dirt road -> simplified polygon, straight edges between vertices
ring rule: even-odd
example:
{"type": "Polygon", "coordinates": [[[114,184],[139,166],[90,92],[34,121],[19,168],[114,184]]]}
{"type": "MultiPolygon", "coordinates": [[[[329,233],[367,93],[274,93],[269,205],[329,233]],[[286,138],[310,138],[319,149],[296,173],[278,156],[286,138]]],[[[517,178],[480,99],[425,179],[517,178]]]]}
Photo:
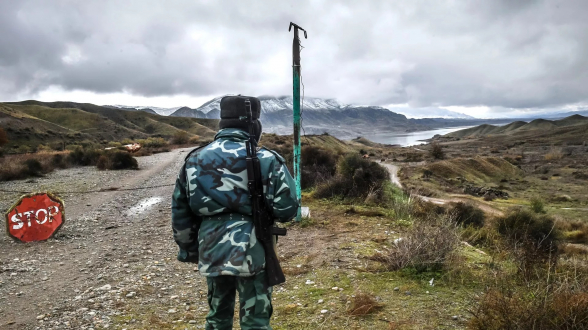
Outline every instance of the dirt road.
{"type": "MultiPolygon", "coordinates": [[[[26,244],[13,241],[5,235],[0,240],[0,329],[82,329],[108,326],[118,315],[117,304],[137,297],[141,281],[148,280],[164,292],[168,282],[166,278],[180,270],[191,275],[183,279],[200,285],[202,279],[194,277],[193,266],[176,263],[170,268],[166,264],[173,256],[174,247],[169,226],[172,186],[128,191],[114,191],[84,194],[62,193],[65,204],[66,223],[54,238],[45,242],[26,244]]],[[[61,170],[35,180],[7,182],[0,183],[0,189],[26,191],[52,190],[57,191],[85,191],[109,188],[139,188],[173,183],[188,149],[179,149],[174,151],[138,158],[140,171],[100,171],[90,167],[61,170]]],[[[4,212],[17,200],[18,194],[0,193],[0,207],[4,212]]]]}
{"type": "MultiPolygon", "coordinates": [[[[501,216],[499,215],[503,215],[503,211],[498,210],[487,204],[470,198],[467,196],[456,195],[452,195],[448,198],[436,198],[418,195],[416,197],[420,198],[421,200],[435,204],[442,205],[452,202],[466,202],[473,203],[485,212],[491,214],[501,216]]],[[[393,184],[402,189],[402,185],[399,179],[398,174],[400,167],[397,165],[385,163],[379,163],[387,169],[390,174],[390,179],[393,184]]]]}

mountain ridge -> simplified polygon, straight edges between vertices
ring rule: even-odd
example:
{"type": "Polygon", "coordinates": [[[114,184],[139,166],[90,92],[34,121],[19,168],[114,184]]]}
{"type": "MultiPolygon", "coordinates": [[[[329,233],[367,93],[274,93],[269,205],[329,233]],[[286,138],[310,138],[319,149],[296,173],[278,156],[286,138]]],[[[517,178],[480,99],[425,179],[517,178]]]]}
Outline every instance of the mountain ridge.
{"type": "Polygon", "coordinates": [[[503,126],[498,126],[487,124],[477,126],[457,131],[444,135],[444,137],[451,138],[473,138],[491,135],[513,135],[536,131],[549,132],[560,128],[584,125],[588,125],[588,118],[579,114],[575,114],[558,120],[551,120],[539,118],[529,122],[519,121],[515,121],[503,126]]]}

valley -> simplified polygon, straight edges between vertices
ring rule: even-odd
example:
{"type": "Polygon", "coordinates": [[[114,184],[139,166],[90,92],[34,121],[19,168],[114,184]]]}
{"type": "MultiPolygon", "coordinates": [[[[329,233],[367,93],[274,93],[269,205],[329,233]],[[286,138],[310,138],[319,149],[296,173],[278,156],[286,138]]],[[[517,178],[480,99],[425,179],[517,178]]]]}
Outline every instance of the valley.
{"type": "MultiPolygon", "coordinates": [[[[279,239],[278,252],[288,282],[274,288],[272,325],[276,329],[487,329],[486,317],[498,317],[487,299],[501,299],[526,313],[530,307],[521,307],[505,293],[526,297],[536,290],[545,290],[541,306],[532,315],[560,315],[573,319],[571,312],[556,305],[560,294],[577,299],[573,308],[584,309],[579,297],[588,285],[588,240],[586,170],[585,117],[576,116],[559,120],[514,123],[501,126],[482,125],[433,136],[429,144],[396,146],[358,137],[345,141],[329,134],[303,136],[302,165],[303,205],[310,207],[312,217],[288,225],[288,236],[279,239]],[[500,226],[520,214],[558,234],[550,242],[556,245],[557,268],[546,270],[546,258],[531,259],[520,251],[521,242],[515,244],[500,226]],[[553,277],[553,290],[542,286],[548,273],[553,277]]],[[[0,239],[0,248],[6,252],[0,259],[0,327],[8,329],[199,329],[208,311],[204,278],[197,273],[195,264],[181,264],[174,259],[177,252],[170,230],[170,198],[176,176],[190,145],[204,143],[215,134],[215,119],[164,117],[137,110],[120,110],[76,103],[32,104],[2,104],[3,119],[17,129],[9,131],[9,151],[37,140],[51,146],[52,137],[70,136],[69,144],[86,151],[114,140],[173,139],[178,130],[188,132],[187,145],[168,144],[155,155],[136,156],[139,170],[101,170],[90,165],[61,168],[25,179],[0,182],[0,206],[6,210],[23,192],[53,190],[66,204],[66,225],[47,242],[23,244],[5,236],[0,239]],[[43,127],[52,131],[40,136],[43,127]]],[[[261,145],[279,152],[292,164],[292,136],[269,133],[262,136],[261,145]]],[[[66,158],[77,151],[65,150],[43,150],[25,157],[59,154],[66,158]]],[[[5,159],[18,159],[22,155],[6,155],[5,159]]]]}

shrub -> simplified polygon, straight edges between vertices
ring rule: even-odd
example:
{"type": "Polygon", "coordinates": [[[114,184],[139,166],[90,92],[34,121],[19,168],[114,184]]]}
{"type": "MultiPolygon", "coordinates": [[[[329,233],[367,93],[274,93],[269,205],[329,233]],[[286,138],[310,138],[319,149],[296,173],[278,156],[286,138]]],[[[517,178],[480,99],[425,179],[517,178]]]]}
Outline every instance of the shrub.
{"type": "Polygon", "coordinates": [[[35,159],[28,159],[23,163],[25,164],[24,173],[28,176],[33,176],[37,177],[42,176],[43,172],[43,167],[39,160],[35,159]]]}
{"type": "Polygon", "coordinates": [[[87,150],[80,147],[77,148],[68,154],[68,161],[74,165],[85,166],[96,165],[99,157],[101,156],[101,151],[96,150],[92,149],[87,150]]]}
{"type": "Polygon", "coordinates": [[[36,149],[37,149],[37,152],[43,152],[52,151],[52,148],[51,147],[47,145],[39,144],[36,149]]]}
{"type": "Polygon", "coordinates": [[[158,148],[163,147],[168,145],[168,142],[164,139],[160,137],[150,137],[152,138],[138,140],[137,142],[144,148],[158,148]]]}
{"type": "Polygon", "coordinates": [[[184,131],[177,131],[173,136],[171,142],[173,144],[187,144],[189,141],[190,136],[188,132],[184,131]]]}
{"type": "Polygon", "coordinates": [[[16,149],[16,153],[19,154],[25,154],[33,152],[33,148],[27,145],[21,145],[16,149]]]}
{"type": "Polygon", "coordinates": [[[444,158],[444,154],[443,147],[439,144],[435,142],[431,144],[430,154],[433,158],[438,159],[442,159],[444,158]]]}
{"type": "Polygon", "coordinates": [[[136,159],[129,153],[125,151],[115,151],[111,152],[108,152],[100,156],[97,162],[98,169],[104,170],[108,169],[109,170],[134,169],[138,169],[138,163],[136,159]]]}
{"type": "Polygon", "coordinates": [[[485,214],[481,209],[470,203],[457,202],[451,204],[449,210],[447,211],[458,224],[465,227],[470,226],[474,227],[479,228],[483,227],[485,219],[485,214]]]}
{"type": "Polygon", "coordinates": [[[548,261],[553,264],[557,261],[558,245],[561,235],[556,227],[552,218],[544,215],[538,215],[522,209],[515,209],[505,216],[498,219],[496,223],[498,233],[503,237],[513,250],[515,256],[519,262],[520,270],[528,275],[534,269],[548,261]]]}
{"type": "Polygon", "coordinates": [[[366,198],[371,195],[375,194],[381,197],[384,183],[389,180],[389,174],[386,169],[374,162],[363,158],[357,154],[348,154],[340,160],[337,169],[337,175],[324,184],[318,187],[315,196],[322,198],[336,196],[356,198],[366,198]]]}
{"type": "Polygon", "coordinates": [[[53,167],[60,168],[66,168],[67,166],[65,158],[62,154],[54,154],[51,158],[51,164],[53,167]]]}
{"type": "Polygon", "coordinates": [[[418,272],[429,271],[436,271],[442,269],[450,259],[459,245],[460,242],[457,229],[454,220],[446,217],[440,217],[432,221],[425,221],[423,220],[415,221],[412,227],[407,231],[406,236],[396,241],[396,247],[392,249],[387,255],[377,255],[375,259],[382,262],[391,270],[397,270],[409,267],[414,269],[418,272]]]}
{"type": "Polygon", "coordinates": [[[331,179],[336,173],[337,160],[338,156],[327,150],[316,146],[303,146],[301,154],[301,185],[302,189],[305,189],[317,186],[331,179]]]}
{"type": "Polygon", "coordinates": [[[536,197],[535,197],[531,199],[530,204],[530,209],[535,213],[541,214],[546,213],[545,209],[544,208],[544,204],[542,200],[536,197]]]}

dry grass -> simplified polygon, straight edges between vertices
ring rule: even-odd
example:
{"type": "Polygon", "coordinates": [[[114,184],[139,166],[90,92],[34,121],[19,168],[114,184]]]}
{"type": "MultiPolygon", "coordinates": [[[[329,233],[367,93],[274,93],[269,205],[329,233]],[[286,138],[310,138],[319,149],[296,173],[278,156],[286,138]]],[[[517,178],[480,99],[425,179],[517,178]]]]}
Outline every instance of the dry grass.
{"type": "Polygon", "coordinates": [[[292,276],[300,275],[308,273],[311,270],[309,266],[308,265],[304,265],[300,267],[283,267],[282,270],[285,275],[292,276]]]}
{"type": "Polygon", "coordinates": [[[551,161],[563,159],[564,155],[563,151],[561,147],[551,147],[551,148],[548,153],[547,152],[544,156],[544,159],[547,161],[551,161]]]}
{"type": "Polygon", "coordinates": [[[362,292],[357,292],[352,299],[350,307],[346,310],[348,314],[354,316],[361,316],[370,314],[375,312],[383,308],[382,304],[376,301],[375,297],[371,294],[366,293],[362,292]]]}
{"type": "Polygon", "coordinates": [[[417,271],[433,271],[442,269],[449,261],[459,245],[460,241],[458,234],[458,229],[453,219],[446,217],[440,217],[436,219],[427,221],[423,220],[416,221],[404,236],[396,241],[396,247],[391,249],[388,254],[379,254],[373,257],[376,260],[382,262],[391,270],[397,270],[409,267],[413,268],[417,271]]]}
{"type": "Polygon", "coordinates": [[[55,152],[51,153],[47,152],[31,154],[10,155],[0,158],[0,181],[5,181],[23,179],[33,176],[39,176],[51,172],[56,168],[63,167],[60,161],[56,161],[56,159],[61,159],[67,156],[68,152],[55,152]]]}
{"type": "Polygon", "coordinates": [[[576,244],[564,244],[562,247],[562,253],[567,256],[588,256],[588,246],[584,245],[576,244]]]}
{"type": "Polygon", "coordinates": [[[563,237],[565,241],[572,243],[588,243],[588,224],[583,221],[571,221],[561,220],[557,222],[558,229],[563,233],[563,237]]]}
{"type": "Polygon", "coordinates": [[[539,284],[528,289],[524,287],[512,288],[508,286],[490,289],[485,293],[476,309],[471,313],[475,316],[469,322],[469,329],[481,330],[518,329],[523,330],[530,329],[543,330],[576,329],[588,329],[588,294],[583,290],[577,290],[562,284],[552,285],[539,284]]]}
{"type": "Polygon", "coordinates": [[[458,158],[434,163],[429,165],[429,170],[436,176],[442,176],[448,178],[463,177],[469,181],[475,182],[480,180],[485,181],[492,181],[506,177],[518,177],[522,175],[522,171],[504,159],[496,157],[476,157],[472,158],[458,158]]]}

